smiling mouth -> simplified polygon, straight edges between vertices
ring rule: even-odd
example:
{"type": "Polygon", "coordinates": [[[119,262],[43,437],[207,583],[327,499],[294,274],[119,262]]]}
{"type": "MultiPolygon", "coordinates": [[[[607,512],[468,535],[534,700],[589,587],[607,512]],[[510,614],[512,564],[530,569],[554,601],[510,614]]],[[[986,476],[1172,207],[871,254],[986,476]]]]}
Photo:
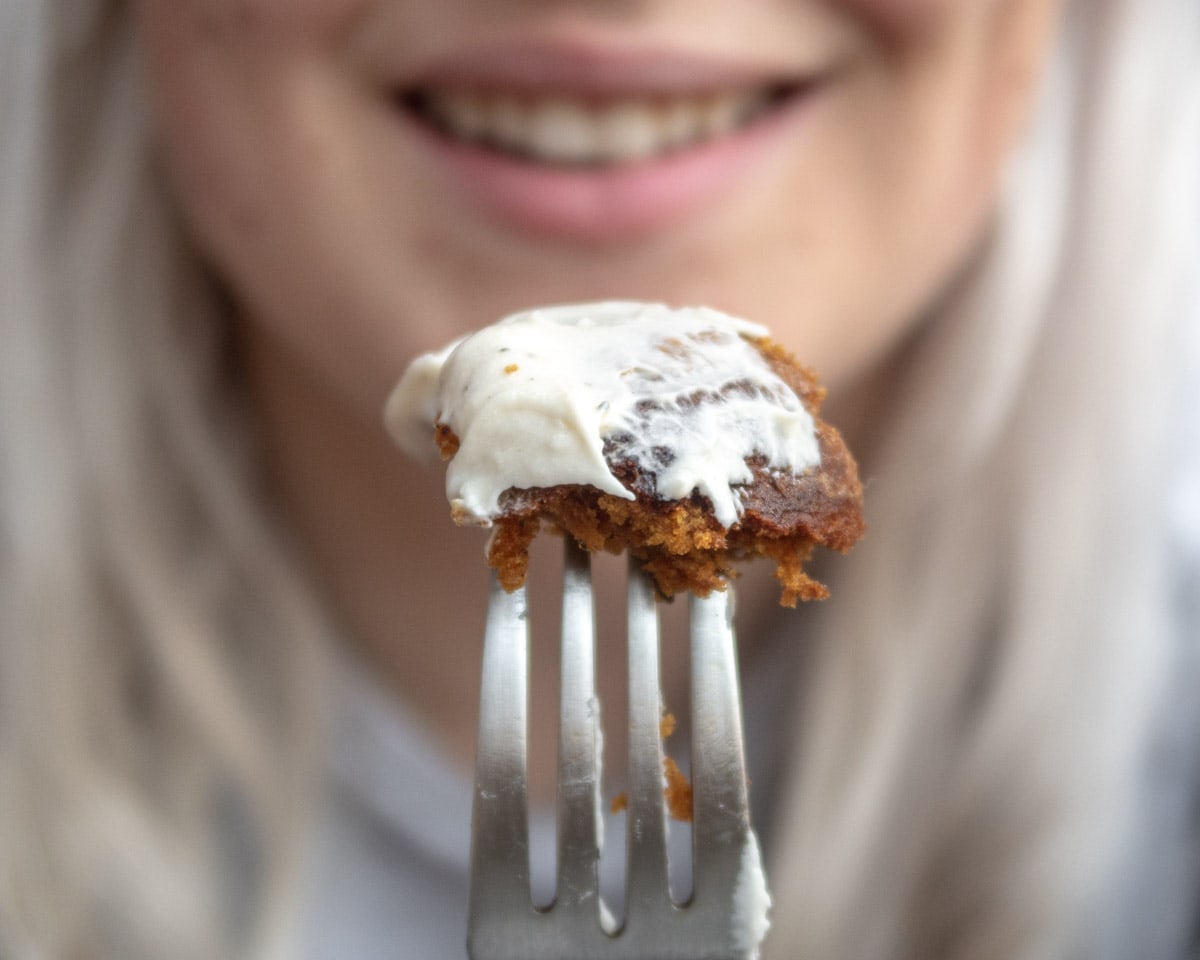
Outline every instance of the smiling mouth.
{"type": "Polygon", "coordinates": [[[796,80],[741,87],[735,89],[680,92],[659,96],[591,98],[569,95],[451,87],[416,88],[399,94],[399,104],[420,123],[452,140],[526,162],[558,166],[605,168],[652,160],[721,139],[750,126],[783,109],[809,92],[816,82],[796,80]]]}

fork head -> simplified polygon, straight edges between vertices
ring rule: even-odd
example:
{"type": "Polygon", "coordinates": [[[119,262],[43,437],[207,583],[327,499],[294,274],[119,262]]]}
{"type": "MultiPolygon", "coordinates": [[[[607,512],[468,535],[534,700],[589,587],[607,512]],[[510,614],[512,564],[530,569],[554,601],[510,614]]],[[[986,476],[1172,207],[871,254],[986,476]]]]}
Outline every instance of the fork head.
{"type": "Polygon", "coordinates": [[[530,892],[526,758],[529,645],[524,587],[509,595],[492,577],[485,641],[472,836],[468,952],[472,960],[621,960],[744,960],[755,957],[766,926],[767,897],[757,843],[749,819],[738,681],[729,592],[690,600],[693,814],[693,890],[687,903],[673,903],[669,891],[663,775],[657,610],[653,585],[631,562],[628,587],[629,759],[625,919],[613,921],[599,895],[598,868],[601,842],[599,734],[594,672],[595,636],[589,556],[567,537],[563,591],[561,709],[558,775],[558,871],[555,900],[549,908],[535,909],[530,892]]]}

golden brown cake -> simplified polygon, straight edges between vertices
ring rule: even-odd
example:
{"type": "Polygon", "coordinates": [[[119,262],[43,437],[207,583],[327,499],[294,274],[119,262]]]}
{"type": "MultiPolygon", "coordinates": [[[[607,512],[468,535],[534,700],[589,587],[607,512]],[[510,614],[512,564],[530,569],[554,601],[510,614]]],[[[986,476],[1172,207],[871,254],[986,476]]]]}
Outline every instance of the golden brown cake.
{"type": "Polygon", "coordinates": [[[629,552],[641,562],[664,596],[721,589],[742,560],[765,556],[775,563],[785,606],[828,593],[803,570],[815,545],[846,551],[863,535],[861,488],[855,463],[837,432],[817,417],[824,394],[814,375],[755,326],[706,308],[675,310],[653,304],[615,302],[546,309],[515,315],[414,366],[418,372],[400,383],[388,413],[395,434],[404,435],[406,413],[419,405],[444,459],[449,460],[448,491],[455,521],[493,526],[487,557],[505,587],[514,589],[525,581],[530,543],[543,530],[561,531],[592,551],[629,552]],[[413,379],[436,384],[436,397],[414,405],[413,379]]]}

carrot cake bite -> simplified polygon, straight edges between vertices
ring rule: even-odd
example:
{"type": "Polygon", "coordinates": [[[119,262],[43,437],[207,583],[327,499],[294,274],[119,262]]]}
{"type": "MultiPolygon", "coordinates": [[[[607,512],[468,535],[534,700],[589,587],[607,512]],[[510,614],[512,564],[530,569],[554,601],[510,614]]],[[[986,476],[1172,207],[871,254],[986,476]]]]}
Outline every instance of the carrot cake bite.
{"type": "Polygon", "coordinates": [[[513,315],[413,362],[388,402],[387,426],[403,448],[417,455],[436,446],[448,462],[446,488],[454,521],[492,527],[487,558],[509,590],[524,583],[531,540],[546,527],[573,537],[588,550],[628,551],[641,562],[664,596],[722,589],[741,560],[764,556],[775,563],[785,606],[827,594],[802,568],[816,545],[847,551],[863,533],[861,489],[855,464],[839,434],[817,416],[824,392],[814,375],[756,325],[703,306],[674,309],[660,304],[612,301],[534,309],[513,315]]]}

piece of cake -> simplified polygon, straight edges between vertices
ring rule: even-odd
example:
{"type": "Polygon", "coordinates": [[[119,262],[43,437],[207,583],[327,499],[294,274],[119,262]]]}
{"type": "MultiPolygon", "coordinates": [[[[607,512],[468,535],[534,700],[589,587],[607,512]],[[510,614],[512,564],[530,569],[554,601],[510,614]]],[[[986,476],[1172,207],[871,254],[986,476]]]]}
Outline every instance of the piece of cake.
{"type": "Polygon", "coordinates": [[[816,544],[845,552],[864,530],[857,467],[836,431],[816,417],[824,394],[814,375],[768,338],[766,329],[705,307],[674,309],[658,304],[616,301],[535,309],[510,316],[412,364],[388,402],[387,422],[399,444],[414,454],[433,437],[447,464],[447,493],[455,522],[493,527],[487,557],[507,589],[524,583],[530,542],[546,526],[572,536],[588,550],[628,551],[641,561],[665,597],[686,591],[704,594],[724,586],[739,561],[762,555],[775,563],[785,606],[827,594],[802,568],[816,544]]]}

